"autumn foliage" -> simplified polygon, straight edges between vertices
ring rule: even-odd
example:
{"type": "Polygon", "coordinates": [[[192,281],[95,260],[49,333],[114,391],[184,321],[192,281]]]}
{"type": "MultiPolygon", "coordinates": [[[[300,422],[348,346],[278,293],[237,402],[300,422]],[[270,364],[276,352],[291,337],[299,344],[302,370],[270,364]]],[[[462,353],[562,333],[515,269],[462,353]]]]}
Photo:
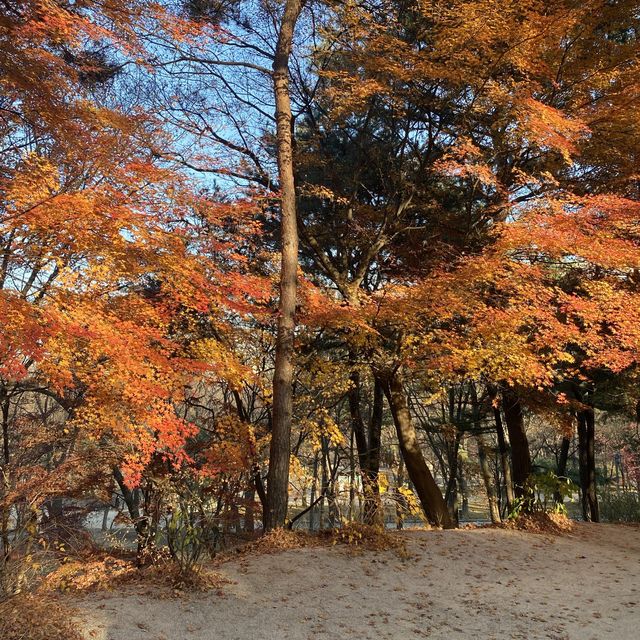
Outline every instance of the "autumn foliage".
{"type": "Polygon", "coordinates": [[[30,581],[21,559],[62,544],[93,545],[91,536],[77,536],[83,517],[109,504],[135,533],[139,564],[169,554],[184,570],[227,545],[229,533],[250,538],[259,527],[336,527],[372,535],[386,522],[422,519],[448,529],[465,516],[469,482],[488,504],[491,521],[565,507],[565,498],[579,498],[584,519],[599,520],[598,495],[638,499],[638,374],[640,362],[640,210],[637,167],[640,135],[637,2],[590,0],[324,3],[321,9],[298,3],[234,3],[28,0],[0,7],[0,403],[3,438],[0,496],[4,589],[8,594],[30,581]]]}

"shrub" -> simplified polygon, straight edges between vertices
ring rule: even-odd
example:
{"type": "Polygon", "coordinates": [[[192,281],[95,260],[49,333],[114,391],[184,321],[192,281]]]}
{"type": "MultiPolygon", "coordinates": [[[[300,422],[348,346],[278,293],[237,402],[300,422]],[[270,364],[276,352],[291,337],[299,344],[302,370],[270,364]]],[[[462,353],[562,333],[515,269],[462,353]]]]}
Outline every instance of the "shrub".
{"type": "Polygon", "coordinates": [[[558,476],[552,471],[542,473],[532,474],[528,479],[524,496],[516,499],[509,514],[509,519],[516,519],[524,513],[551,513],[568,515],[563,501],[579,489],[569,478],[558,476]]]}
{"type": "Polygon", "coordinates": [[[603,520],[611,522],[640,522],[640,496],[634,492],[619,492],[605,491],[600,498],[600,514],[603,520]]]}
{"type": "Polygon", "coordinates": [[[206,542],[205,535],[207,528],[207,522],[199,510],[184,502],[178,502],[167,519],[167,542],[171,556],[183,574],[187,575],[194,572],[203,553],[206,549],[206,542]]]}

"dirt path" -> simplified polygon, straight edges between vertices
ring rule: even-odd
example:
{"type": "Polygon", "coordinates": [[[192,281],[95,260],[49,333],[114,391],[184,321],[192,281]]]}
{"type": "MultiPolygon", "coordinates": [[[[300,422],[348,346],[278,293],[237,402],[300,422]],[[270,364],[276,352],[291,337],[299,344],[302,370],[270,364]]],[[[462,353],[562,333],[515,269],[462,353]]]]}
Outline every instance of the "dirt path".
{"type": "Polygon", "coordinates": [[[223,565],[222,572],[234,582],[224,587],[224,595],[209,594],[181,599],[156,599],[134,593],[93,595],[80,602],[87,640],[293,640],[329,639],[368,640],[429,638],[526,639],[635,640],[640,637],[640,528],[608,525],[579,525],[573,535],[560,538],[512,531],[484,529],[443,532],[406,532],[408,547],[414,557],[404,561],[391,552],[353,556],[342,548],[310,548],[242,558],[223,565]]]}

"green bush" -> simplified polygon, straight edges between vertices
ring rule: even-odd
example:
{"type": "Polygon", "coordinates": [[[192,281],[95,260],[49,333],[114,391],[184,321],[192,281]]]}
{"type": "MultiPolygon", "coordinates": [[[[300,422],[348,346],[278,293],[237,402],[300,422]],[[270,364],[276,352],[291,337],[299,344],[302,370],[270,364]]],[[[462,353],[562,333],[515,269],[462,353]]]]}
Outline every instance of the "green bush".
{"type": "Polygon", "coordinates": [[[560,513],[567,516],[567,511],[563,501],[579,489],[568,477],[560,477],[550,470],[543,473],[531,474],[525,487],[525,495],[515,500],[508,518],[516,519],[525,512],[530,513],[534,512],[545,513],[560,513]]]}
{"type": "Polygon", "coordinates": [[[181,572],[186,574],[194,571],[205,548],[205,540],[204,535],[205,525],[198,510],[183,502],[175,506],[167,520],[167,541],[171,556],[178,566],[181,572]]]}
{"type": "Polygon", "coordinates": [[[623,492],[605,491],[600,498],[600,514],[602,519],[611,522],[640,522],[640,496],[634,492],[623,492]]]}

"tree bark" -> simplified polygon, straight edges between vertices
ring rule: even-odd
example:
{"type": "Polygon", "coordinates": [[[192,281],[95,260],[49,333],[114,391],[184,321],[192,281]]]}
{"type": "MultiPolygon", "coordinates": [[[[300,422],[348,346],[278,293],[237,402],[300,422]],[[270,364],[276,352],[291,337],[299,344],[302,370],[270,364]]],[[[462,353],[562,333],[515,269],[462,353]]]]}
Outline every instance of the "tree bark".
{"type": "Polygon", "coordinates": [[[477,434],[476,436],[481,474],[484,482],[488,500],[491,522],[496,524],[501,522],[500,511],[493,481],[489,465],[485,441],[481,434],[477,434]]]}
{"type": "Polygon", "coordinates": [[[375,525],[381,525],[383,521],[379,489],[380,443],[383,412],[383,403],[384,395],[379,380],[374,380],[374,394],[371,418],[367,430],[361,414],[361,385],[359,372],[355,371],[350,375],[352,384],[348,396],[351,423],[356,444],[364,497],[363,514],[363,521],[368,524],[375,525]]]}
{"type": "Polygon", "coordinates": [[[447,528],[453,528],[454,526],[441,491],[434,479],[425,461],[420,448],[415,429],[412,423],[402,383],[397,372],[388,372],[381,380],[383,390],[390,406],[399,441],[401,453],[404,459],[408,475],[417,493],[427,519],[433,524],[447,528]]]}
{"type": "Polygon", "coordinates": [[[368,462],[366,471],[370,478],[370,482],[373,489],[373,500],[368,506],[365,501],[364,512],[364,521],[370,524],[384,524],[384,515],[380,496],[379,481],[382,421],[383,421],[384,393],[380,381],[374,378],[374,393],[372,411],[369,424],[368,437],[369,447],[368,462]]]}
{"type": "Polygon", "coordinates": [[[313,467],[313,477],[310,496],[309,525],[309,531],[315,531],[316,498],[318,479],[318,462],[319,454],[317,451],[314,456],[313,467]]]}
{"type": "Polygon", "coordinates": [[[284,526],[287,517],[292,409],[292,391],[294,368],[294,342],[298,255],[298,237],[293,159],[292,115],[289,87],[289,61],[295,27],[305,0],[286,0],[281,20],[273,66],[273,83],[276,108],[276,134],[281,206],[281,261],[279,310],[273,383],[273,412],[266,503],[264,511],[264,527],[266,531],[284,526]]]}
{"type": "Polygon", "coordinates": [[[498,406],[493,408],[501,467],[505,489],[506,507],[508,512],[510,512],[513,504],[514,498],[513,482],[509,457],[509,452],[505,437],[504,429],[502,421],[501,409],[498,406]]]}
{"type": "Polygon", "coordinates": [[[255,487],[253,486],[244,491],[245,509],[244,524],[244,531],[247,533],[253,533],[255,529],[254,508],[255,504],[255,487]]]}
{"type": "Polygon", "coordinates": [[[399,530],[403,529],[404,523],[404,515],[407,506],[405,497],[401,491],[404,485],[404,464],[403,457],[399,456],[396,486],[396,503],[395,507],[396,513],[396,528],[399,530]]]}
{"type": "Polygon", "coordinates": [[[108,530],[108,518],[111,507],[111,506],[112,505],[108,504],[104,507],[103,512],[103,517],[101,527],[101,531],[104,531],[103,532],[108,530]]]}
{"type": "Polygon", "coordinates": [[[452,449],[449,453],[449,476],[445,493],[445,499],[454,524],[458,527],[458,464],[459,450],[461,433],[457,431],[452,449]]]}
{"type": "Polygon", "coordinates": [[[583,519],[588,522],[599,522],[599,511],[596,488],[595,449],[595,415],[592,406],[580,410],[577,415],[580,480],[581,487],[583,519]]]}
{"type": "Polygon", "coordinates": [[[469,509],[468,487],[465,475],[464,465],[461,460],[458,466],[458,483],[462,499],[461,502],[461,518],[467,520],[470,514],[469,509]]]}
{"type": "Polygon", "coordinates": [[[2,415],[2,444],[3,442],[2,455],[3,463],[8,466],[10,461],[9,434],[9,423],[10,401],[9,396],[3,391],[0,395],[0,399],[2,415]]]}
{"type": "MultiPolygon", "coordinates": [[[[2,453],[2,464],[0,464],[0,496],[4,499],[10,488],[9,471],[10,456],[9,439],[9,425],[10,399],[3,386],[0,396],[3,446],[2,453]]],[[[10,555],[9,515],[10,510],[8,505],[4,505],[0,510],[0,539],[2,543],[2,561],[0,564],[0,574],[10,555]]]]}
{"type": "Polygon", "coordinates": [[[355,481],[356,467],[355,469],[354,441],[355,435],[352,427],[350,436],[349,457],[349,500],[348,517],[349,521],[352,521],[354,516],[355,488],[355,481]]]}
{"type": "Polygon", "coordinates": [[[327,463],[329,474],[329,478],[327,486],[327,494],[329,521],[329,526],[333,528],[338,525],[340,513],[336,493],[336,481],[338,461],[338,451],[335,447],[333,454],[333,460],[332,462],[329,447],[329,438],[326,439],[327,457],[327,463]]]}
{"type": "Polygon", "coordinates": [[[137,492],[133,491],[125,484],[123,475],[117,467],[114,467],[113,472],[114,477],[121,491],[131,519],[135,529],[137,537],[137,549],[136,560],[138,566],[142,566],[148,562],[147,553],[151,539],[150,532],[149,519],[147,515],[143,515],[140,509],[140,502],[137,492]]]}
{"type": "Polygon", "coordinates": [[[512,469],[515,496],[521,498],[525,497],[527,484],[532,468],[529,445],[524,426],[524,417],[520,400],[515,390],[509,387],[505,387],[502,392],[503,407],[508,434],[511,447],[512,469]]]}
{"type": "MultiPolygon", "coordinates": [[[[560,454],[557,466],[557,477],[562,478],[566,477],[566,472],[571,439],[572,438],[564,436],[562,439],[560,454]]],[[[554,496],[556,503],[561,504],[563,503],[563,496],[557,491],[554,496]]]]}
{"type": "Polygon", "coordinates": [[[321,490],[319,508],[319,529],[322,530],[325,528],[325,503],[329,486],[328,459],[328,449],[325,445],[325,438],[323,435],[321,438],[321,490]]]}

